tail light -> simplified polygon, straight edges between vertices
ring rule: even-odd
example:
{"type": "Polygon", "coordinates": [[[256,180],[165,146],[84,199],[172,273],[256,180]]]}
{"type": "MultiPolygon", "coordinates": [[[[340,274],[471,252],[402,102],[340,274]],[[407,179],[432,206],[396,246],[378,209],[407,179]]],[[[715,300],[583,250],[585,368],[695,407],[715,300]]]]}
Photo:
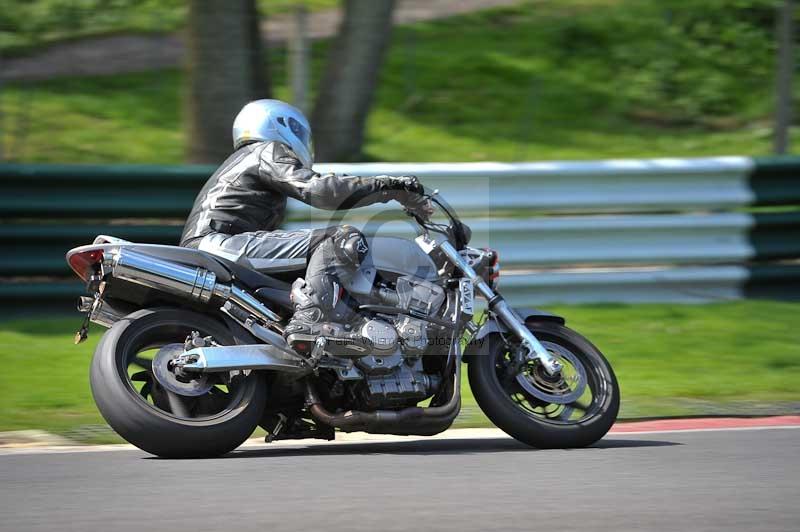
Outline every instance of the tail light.
{"type": "Polygon", "coordinates": [[[103,259],[103,249],[92,249],[72,254],[68,256],[68,262],[73,271],[82,279],[86,282],[97,270],[99,265],[103,259]]]}

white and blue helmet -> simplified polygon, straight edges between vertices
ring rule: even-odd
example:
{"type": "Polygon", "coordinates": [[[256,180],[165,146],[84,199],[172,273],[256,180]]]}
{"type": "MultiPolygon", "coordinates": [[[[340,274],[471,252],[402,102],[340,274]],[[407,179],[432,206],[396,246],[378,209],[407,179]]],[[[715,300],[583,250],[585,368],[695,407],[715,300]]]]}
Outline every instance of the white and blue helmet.
{"type": "Polygon", "coordinates": [[[298,157],[305,167],[311,168],[314,161],[314,151],[310,125],[303,112],[291,105],[278,100],[268,99],[262,99],[251,102],[244,106],[235,119],[233,126],[233,136],[234,150],[248,143],[262,141],[277,141],[286,144],[298,157]]]}

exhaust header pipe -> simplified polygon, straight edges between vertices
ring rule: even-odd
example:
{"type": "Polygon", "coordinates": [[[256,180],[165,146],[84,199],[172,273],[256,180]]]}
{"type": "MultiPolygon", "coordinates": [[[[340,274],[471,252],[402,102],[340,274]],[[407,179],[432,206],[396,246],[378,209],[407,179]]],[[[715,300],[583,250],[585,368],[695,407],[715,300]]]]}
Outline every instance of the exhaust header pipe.
{"type": "Polygon", "coordinates": [[[449,399],[444,405],[433,407],[411,407],[395,411],[379,410],[369,412],[359,411],[350,411],[343,413],[332,413],[325,408],[310,380],[306,379],[305,401],[313,418],[318,422],[348,432],[364,431],[368,433],[381,434],[419,435],[428,436],[442,432],[451,426],[460,412],[461,402],[460,377],[460,355],[453,376],[452,392],[449,399]]]}

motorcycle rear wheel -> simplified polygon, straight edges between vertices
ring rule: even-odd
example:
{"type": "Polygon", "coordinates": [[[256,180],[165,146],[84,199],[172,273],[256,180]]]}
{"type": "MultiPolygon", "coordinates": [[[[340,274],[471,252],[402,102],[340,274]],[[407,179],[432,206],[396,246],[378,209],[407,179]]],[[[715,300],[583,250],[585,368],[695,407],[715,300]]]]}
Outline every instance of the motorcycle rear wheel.
{"type": "Polygon", "coordinates": [[[212,387],[202,395],[189,397],[168,390],[155,378],[149,353],[166,345],[180,343],[195,330],[202,336],[212,336],[220,345],[233,345],[234,339],[222,323],[202,314],[180,309],[162,308],[140,310],[115,323],[104,335],[96,348],[90,371],[90,384],[97,407],[110,426],[124,439],[148,453],[167,458],[198,458],[219,456],[234,450],[252,434],[262,415],[266,399],[266,386],[263,374],[256,372],[237,375],[212,387]]]}
{"type": "Polygon", "coordinates": [[[515,345],[508,343],[499,333],[486,338],[489,346],[470,361],[468,371],[470,385],[478,405],[496,426],[519,441],[538,448],[572,448],[589,446],[604,437],[615,421],[619,410],[620,400],[619,386],[612,368],[599,350],[585,338],[565,326],[551,322],[529,323],[529,328],[548,350],[559,358],[565,368],[560,379],[551,379],[537,363],[529,362],[521,366],[515,360],[515,345]],[[517,378],[521,373],[532,386],[540,386],[542,391],[535,396],[521,386],[517,378]],[[561,390],[568,403],[549,402],[540,397],[556,397],[561,390]],[[578,394],[577,400],[566,399],[578,394]]]}

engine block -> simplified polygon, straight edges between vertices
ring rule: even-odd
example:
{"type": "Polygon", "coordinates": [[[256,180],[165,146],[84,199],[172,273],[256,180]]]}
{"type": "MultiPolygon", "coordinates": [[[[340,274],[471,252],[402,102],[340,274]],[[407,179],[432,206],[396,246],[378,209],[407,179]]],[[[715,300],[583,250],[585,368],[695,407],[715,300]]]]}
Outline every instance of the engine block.
{"type": "MultiPolygon", "coordinates": [[[[320,331],[328,340],[324,352],[335,361],[320,360],[320,367],[333,368],[337,377],[359,400],[365,408],[374,409],[410,406],[432,395],[439,389],[441,377],[433,373],[426,373],[421,357],[429,352],[429,335],[431,325],[426,318],[438,315],[445,304],[449,303],[450,295],[442,286],[411,276],[404,276],[397,279],[396,290],[396,306],[405,311],[394,315],[380,314],[364,321],[356,328],[338,330],[328,338],[325,332],[335,324],[323,324],[320,331]]],[[[294,348],[300,342],[307,347],[313,344],[315,338],[310,335],[302,336],[295,334],[292,339],[294,348]]]]}
{"type": "Polygon", "coordinates": [[[390,374],[368,374],[366,378],[363,399],[369,408],[383,408],[397,406],[403,406],[411,400],[419,400],[423,399],[432,393],[438,388],[440,379],[436,376],[425,374],[422,367],[421,359],[414,359],[412,365],[408,364],[408,360],[396,367],[390,374]]]}

